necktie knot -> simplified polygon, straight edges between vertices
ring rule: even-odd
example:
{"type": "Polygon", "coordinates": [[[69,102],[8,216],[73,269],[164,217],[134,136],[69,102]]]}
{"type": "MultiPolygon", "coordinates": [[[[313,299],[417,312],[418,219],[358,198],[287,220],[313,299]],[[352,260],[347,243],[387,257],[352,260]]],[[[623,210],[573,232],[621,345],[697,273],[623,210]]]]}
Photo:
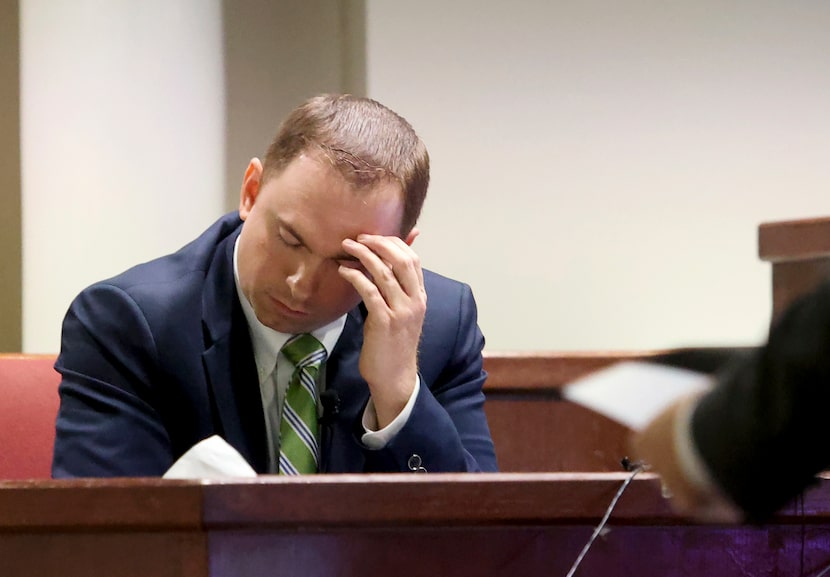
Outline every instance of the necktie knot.
{"type": "Polygon", "coordinates": [[[303,369],[308,367],[317,368],[326,360],[327,354],[325,349],[322,344],[316,338],[310,334],[299,334],[291,337],[285,344],[282,349],[283,353],[290,362],[298,369],[303,369]]]}

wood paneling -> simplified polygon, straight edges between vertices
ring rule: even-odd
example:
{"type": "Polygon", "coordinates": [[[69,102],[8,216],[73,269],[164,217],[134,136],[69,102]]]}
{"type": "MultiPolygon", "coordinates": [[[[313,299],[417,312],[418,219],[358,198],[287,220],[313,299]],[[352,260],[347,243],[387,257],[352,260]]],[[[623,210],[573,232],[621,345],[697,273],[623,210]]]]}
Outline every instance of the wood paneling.
{"type": "MultiPolygon", "coordinates": [[[[3,577],[84,576],[220,576],[303,575],[307,577],[356,576],[565,575],[626,477],[624,473],[560,474],[324,475],[300,478],[263,477],[256,479],[213,482],[128,479],[20,482],[0,482],[0,557],[3,577]]],[[[764,527],[716,527],[693,524],[675,516],[661,495],[658,477],[644,472],[631,482],[610,518],[609,529],[588,552],[579,574],[648,577],[710,576],[721,577],[760,574],[813,575],[830,562],[830,482],[824,481],[764,527]]]]}

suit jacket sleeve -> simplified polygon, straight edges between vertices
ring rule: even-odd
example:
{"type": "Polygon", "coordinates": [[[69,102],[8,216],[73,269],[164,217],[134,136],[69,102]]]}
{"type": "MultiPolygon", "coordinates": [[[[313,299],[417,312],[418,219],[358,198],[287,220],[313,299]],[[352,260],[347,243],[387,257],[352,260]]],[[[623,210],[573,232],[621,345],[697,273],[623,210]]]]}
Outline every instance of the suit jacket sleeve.
{"type": "Polygon", "coordinates": [[[151,385],[157,376],[150,373],[158,364],[154,340],[144,315],[133,299],[121,289],[108,284],[98,284],[82,292],[71,305],[63,324],[62,351],[56,362],[56,369],[63,377],[59,389],[61,403],[56,426],[56,435],[52,473],[54,477],[161,475],[173,462],[169,439],[161,418],[154,408],[156,403],[151,385]]]}
{"type": "Polygon", "coordinates": [[[774,512],[810,484],[815,474],[830,465],[830,445],[826,441],[826,421],[830,398],[830,284],[824,284],[812,293],[794,303],[772,327],[767,344],[749,358],[740,362],[722,378],[722,382],[697,405],[692,418],[693,439],[713,478],[735,503],[746,512],[750,520],[760,520],[774,512]]]}
{"type": "Polygon", "coordinates": [[[431,304],[437,305],[427,317],[419,358],[421,386],[409,419],[400,432],[381,450],[365,450],[367,471],[411,471],[412,459],[416,454],[422,467],[430,472],[497,471],[495,453],[484,411],[484,396],[482,388],[486,379],[481,354],[484,344],[484,338],[477,324],[477,312],[471,289],[466,285],[454,283],[460,289],[454,296],[443,295],[439,302],[430,294],[431,304]]]}

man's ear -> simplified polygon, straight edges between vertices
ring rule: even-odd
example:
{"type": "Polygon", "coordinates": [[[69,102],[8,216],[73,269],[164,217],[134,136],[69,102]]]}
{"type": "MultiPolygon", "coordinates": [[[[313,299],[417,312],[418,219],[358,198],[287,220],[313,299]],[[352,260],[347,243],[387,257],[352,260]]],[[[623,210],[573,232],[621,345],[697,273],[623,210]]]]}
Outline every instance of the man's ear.
{"type": "Polygon", "coordinates": [[[252,158],[244,174],[240,195],[239,215],[242,220],[245,220],[252,209],[258,195],[260,188],[263,169],[261,161],[257,158],[252,158]]]}
{"type": "Polygon", "coordinates": [[[419,236],[420,232],[417,227],[413,227],[409,233],[404,240],[407,245],[411,246],[416,238],[419,236]]]}

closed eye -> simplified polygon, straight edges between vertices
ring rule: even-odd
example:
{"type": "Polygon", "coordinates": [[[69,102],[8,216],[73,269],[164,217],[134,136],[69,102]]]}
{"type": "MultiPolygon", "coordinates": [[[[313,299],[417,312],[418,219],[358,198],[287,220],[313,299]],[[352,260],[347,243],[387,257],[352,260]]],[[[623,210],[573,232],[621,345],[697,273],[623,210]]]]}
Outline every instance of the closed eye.
{"type": "Polygon", "coordinates": [[[295,236],[290,232],[284,228],[280,228],[278,234],[279,240],[284,244],[289,247],[294,248],[300,248],[304,244],[295,236]]]}

